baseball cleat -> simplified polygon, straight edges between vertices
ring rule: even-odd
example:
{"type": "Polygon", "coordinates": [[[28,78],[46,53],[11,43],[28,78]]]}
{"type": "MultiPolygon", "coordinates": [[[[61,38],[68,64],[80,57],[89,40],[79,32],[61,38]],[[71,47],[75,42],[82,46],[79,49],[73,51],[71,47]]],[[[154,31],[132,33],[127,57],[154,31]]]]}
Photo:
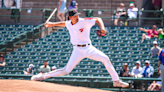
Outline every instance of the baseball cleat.
{"type": "Polygon", "coordinates": [[[31,81],[37,81],[44,80],[43,74],[39,73],[41,74],[35,75],[34,74],[31,78],[31,81]]]}
{"type": "Polygon", "coordinates": [[[124,88],[129,87],[129,84],[125,82],[123,82],[120,80],[116,81],[113,81],[113,86],[116,87],[120,87],[124,88]]]}

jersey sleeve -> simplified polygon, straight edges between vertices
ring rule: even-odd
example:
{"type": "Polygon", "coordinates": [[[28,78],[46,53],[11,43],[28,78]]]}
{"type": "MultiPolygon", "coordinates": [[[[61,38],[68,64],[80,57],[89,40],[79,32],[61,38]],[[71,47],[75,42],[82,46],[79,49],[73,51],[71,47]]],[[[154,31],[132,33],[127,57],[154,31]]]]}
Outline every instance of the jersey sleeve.
{"type": "Polygon", "coordinates": [[[161,62],[162,59],[162,51],[161,51],[158,57],[161,62]]]}
{"type": "Polygon", "coordinates": [[[151,29],[148,29],[147,31],[148,35],[151,31],[151,29]]]}
{"type": "Polygon", "coordinates": [[[84,18],[85,22],[86,20],[86,24],[88,27],[92,27],[94,24],[95,26],[96,20],[95,18],[84,18]]]}
{"type": "Polygon", "coordinates": [[[134,66],[131,72],[131,75],[134,76],[135,67],[134,66]]]}
{"type": "Polygon", "coordinates": [[[128,9],[127,11],[128,15],[130,13],[130,9],[128,9]]]}
{"type": "Polygon", "coordinates": [[[66,21],[65,24],[68,29],[68,27],[69,21],[66,21]]]}

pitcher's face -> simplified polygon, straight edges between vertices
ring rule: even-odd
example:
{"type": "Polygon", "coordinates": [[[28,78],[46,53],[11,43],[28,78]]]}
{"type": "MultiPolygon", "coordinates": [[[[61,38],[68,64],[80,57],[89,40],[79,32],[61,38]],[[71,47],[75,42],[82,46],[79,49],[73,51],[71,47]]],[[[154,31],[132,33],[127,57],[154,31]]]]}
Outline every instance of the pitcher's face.
{"type": "Polygon", "coordinates": [[[75,16],[69,16],[69,19],[74,22],[74,21],[78,21],[79,16],[77,15],[75,16]]]}

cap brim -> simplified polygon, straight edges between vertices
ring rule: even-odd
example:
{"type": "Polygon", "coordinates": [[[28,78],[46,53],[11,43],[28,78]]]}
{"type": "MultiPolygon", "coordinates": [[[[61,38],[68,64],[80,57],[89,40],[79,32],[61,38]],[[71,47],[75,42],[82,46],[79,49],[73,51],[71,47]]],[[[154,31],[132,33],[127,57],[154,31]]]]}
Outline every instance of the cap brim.
{"type": "Polygon", "coordinates": [[[82,14],[78,12],[79,13],[77,13],[73,16],[76,16],[82,14]]]}
{"type": "Polygon", "coordinates": [[[72,16],[75,16],[82,14],[78,12],[77,12],[77,13],[72,16]]]}

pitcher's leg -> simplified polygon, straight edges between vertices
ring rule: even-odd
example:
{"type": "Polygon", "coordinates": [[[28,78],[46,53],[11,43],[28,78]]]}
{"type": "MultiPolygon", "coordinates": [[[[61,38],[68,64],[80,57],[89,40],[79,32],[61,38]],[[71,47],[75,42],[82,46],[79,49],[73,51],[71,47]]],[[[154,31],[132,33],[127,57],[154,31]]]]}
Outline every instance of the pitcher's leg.
{"type": "Polygon", "coordinates": [[[92,49],[94,50],[94,54],[88,57],[89,58],[94,60],[99,61],[104,63],[105,67],[111,76],[113,81],[118,81],[119,79],[118,75],[110,61],[107,55],[106,55],[102,52],[94,47],[92,49]]]}
{"type": "Polygon", "coordinates": [[[67,64],[64,68],[55,70],[56,71],[52,71],[48,73],[46,73],[42,75],[37,75],[39,76],[35,75],[30,79],[33,80],[41,80],[46,79],[52,77],[56,77],[65,75],[70,73],[77,64],[84,58],[83,53],[82,55],[79,51],[75,50],[75,52],[74,50],[67,64]]]}
{"type": "Polygon", "coordinates": [[[113,66],[110,61],[107,55],[106,55],[102,52],[94,47],[93,47],[89,50],[88,54],[89,52],[89,56],[86,56],[89,58],[94,60],[103,62],[107,70],[111,76],[113,81],[113,86],[116,87],[123,87],[124,88],[129,87],[129,84],[125,82],[120,81],[119,78],[119,77],[113,66]]]}
{"type": "Polygon", "coordinates": [[[98,61],[103,62],[107,70],[111,76],[113,81],[118,81],[119,79],[119,77],[113,66],[110,61],[108,57],[108,56],[101,52],[97,52],[99,53],[93,55],[89,57],[88,58],[98,61]]]}
{"type": "Polygon", "coordinates": [[[73,69],[84,57],[83,58],[82,54],[79,54],[81,53],[74,51],[76,52],[73,52],[67,64],[64,68],[55,70],[56,71],[52,71],[44,75],[44,78],[55,77],[66,75],[70,73],[73,69]]]}

